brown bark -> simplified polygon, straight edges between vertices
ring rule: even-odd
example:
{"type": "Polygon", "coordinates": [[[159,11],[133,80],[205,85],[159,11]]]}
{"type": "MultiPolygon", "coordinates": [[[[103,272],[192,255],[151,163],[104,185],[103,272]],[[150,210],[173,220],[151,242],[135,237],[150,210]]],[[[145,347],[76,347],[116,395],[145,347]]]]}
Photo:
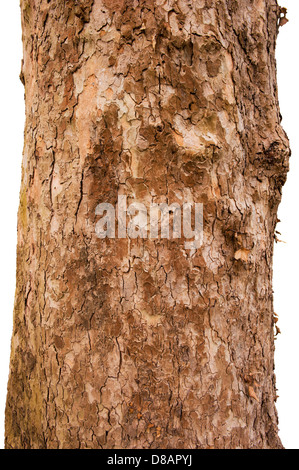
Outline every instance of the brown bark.
{"type": "Polygon", "coordinates": [[[21,0],[24,50],[23,76],[26,96],[26,126],[18,230],[17,281],[10,372],[6,412],[6,448],[281,448],[275,406],[274,345],[272,289],[272,258],[277,209],[288,167],[289,145],[281,126],[277,95],[275,53],[279,8],[275,0],[101,0],[69,1],[21,0]],[[142,202],[202,202],[204,206],[204,244],[192,258],[184,248],[184,241],[157,239],[98,239],[95,232],[97,203],[108,202],[115,205],[120,194],[142,202]]]}

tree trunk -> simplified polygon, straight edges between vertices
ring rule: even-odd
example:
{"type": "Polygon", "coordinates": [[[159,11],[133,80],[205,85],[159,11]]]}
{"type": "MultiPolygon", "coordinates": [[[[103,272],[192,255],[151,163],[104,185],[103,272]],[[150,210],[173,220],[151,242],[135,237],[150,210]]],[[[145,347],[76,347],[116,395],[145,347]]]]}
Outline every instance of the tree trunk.
{"type": "Polygon", "coordinates": [[[289,144],[280,122],[276,80],[275,47],[279,9],[276,0],[85,0],[75,1],[21,0],[24,52],[21,76],[25,84],[26,118],[23,172],[18,223],[17,281],[9,383],[6,412],[6,448],[282,448],[278,435],[274,365],[274,322],[272,284],[272,256],[278,205],[288,169],[289,144]],[[99,218],[94,209],[103,201],[116,207],[120,195],[142,203],[203,203],[204,241],[200,249],[188,251],[183,238],[98,238],[95,228],[99,218]]]}

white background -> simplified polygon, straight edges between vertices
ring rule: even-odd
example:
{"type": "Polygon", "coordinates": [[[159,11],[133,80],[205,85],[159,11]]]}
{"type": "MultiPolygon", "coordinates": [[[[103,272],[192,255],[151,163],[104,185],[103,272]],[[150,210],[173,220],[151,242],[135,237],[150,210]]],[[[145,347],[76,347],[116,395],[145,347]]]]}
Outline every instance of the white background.
{"type": "MultiPolygon", "coordinates": [[[[276,244],[274,271],[275,310],[279,317],[279,327],[283,331],[276,342],[276,369],[278,393],[280,397],[277,403],[280,421],[280,436],[286,449],[299,449],[299,433],[298,429],[299,415],[299,373],[298,369],[299,349],[298,337],[299,333],[298,277],[299,261],[298,236],[299,228],[297,208],[299,181],[299,130],[298,126],[299,90],[298,50],[299,46],[299,0],[284,0],[282,5],[288,8],[289,23],[280,29],[277,48],[277,56],[280,104],[283,117],[283,125],[289,136],[293,153],[291,160],[291,169],[283,194],[283,200],[279,212],[280,223],[278,229],[282,234],[280,238],[287,243],[276,244]]],[[[4,415],[7,381],[9,366],[10,340],[12,329],[12,318],[15,283],[15,267],[17,210],[21,175],[21,164],[23,141],[24,117],[24,90],[19,78],[22,53],[20,17],[18,0],[2,1],[0,21],[0,61],[1,65],[0,82],[0,102],[1,106],[0,119],[1,156],[0,189],[1,215],[0,246],[1,253],[0,272],[0,299],[1,303],[0,328],[0,448],[3,448],[4,434],[4,415]]]]}

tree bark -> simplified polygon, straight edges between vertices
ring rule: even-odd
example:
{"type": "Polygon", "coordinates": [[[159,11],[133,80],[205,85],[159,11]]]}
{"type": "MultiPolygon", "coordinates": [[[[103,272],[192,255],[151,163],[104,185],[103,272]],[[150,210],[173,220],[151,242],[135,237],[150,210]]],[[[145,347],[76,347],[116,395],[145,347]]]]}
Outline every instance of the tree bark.
{"type": "Polygon", "coordinates": [[[277,210],[286,176],[290,151],[287,138],[281,127],[277,91],[275,55],[279,10],[276,0],[95,0],[75,1],[21,0],[24,53],[22,76],[25,84],[26,118],[23,171],[18,222],[17,279],[10,371],[6,411],[6,448],[226,448],[283,448],[278,435],[274,365],[274,320],[272,286],[272,259],[277,210]],[[97,239],[95,206],[104,201],[116,206],[119,194],[144,203],[201,202],[204,208],[204,245],[192,256],[184,247],[184,239],[97,239]]]}

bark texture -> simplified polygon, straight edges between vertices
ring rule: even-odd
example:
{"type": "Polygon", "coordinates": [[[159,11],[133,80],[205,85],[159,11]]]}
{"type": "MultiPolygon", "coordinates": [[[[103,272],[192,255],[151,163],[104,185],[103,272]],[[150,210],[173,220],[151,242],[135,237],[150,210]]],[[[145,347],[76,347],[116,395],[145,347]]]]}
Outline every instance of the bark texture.
{"type": "Polygon", "coordinates": [[[70,0],[66,1],[21,0],[24,52],[22,71],[26,97],[26,126],[18,228],[17,283],[6,415],[6,448],[281,448],[277,425],[273,327],[272,260],[277,211],[288,168],[289,144],[280,122],[276,80],[275,47],[279,9],[276,0],[70,0]],[[97,239],[95,207],[101,202],[117,203],[118,194],[143,202],[202,202],[204,206],[204,246],[192,257],[184,248],[184,240],[144,239],[97,239]]]}

